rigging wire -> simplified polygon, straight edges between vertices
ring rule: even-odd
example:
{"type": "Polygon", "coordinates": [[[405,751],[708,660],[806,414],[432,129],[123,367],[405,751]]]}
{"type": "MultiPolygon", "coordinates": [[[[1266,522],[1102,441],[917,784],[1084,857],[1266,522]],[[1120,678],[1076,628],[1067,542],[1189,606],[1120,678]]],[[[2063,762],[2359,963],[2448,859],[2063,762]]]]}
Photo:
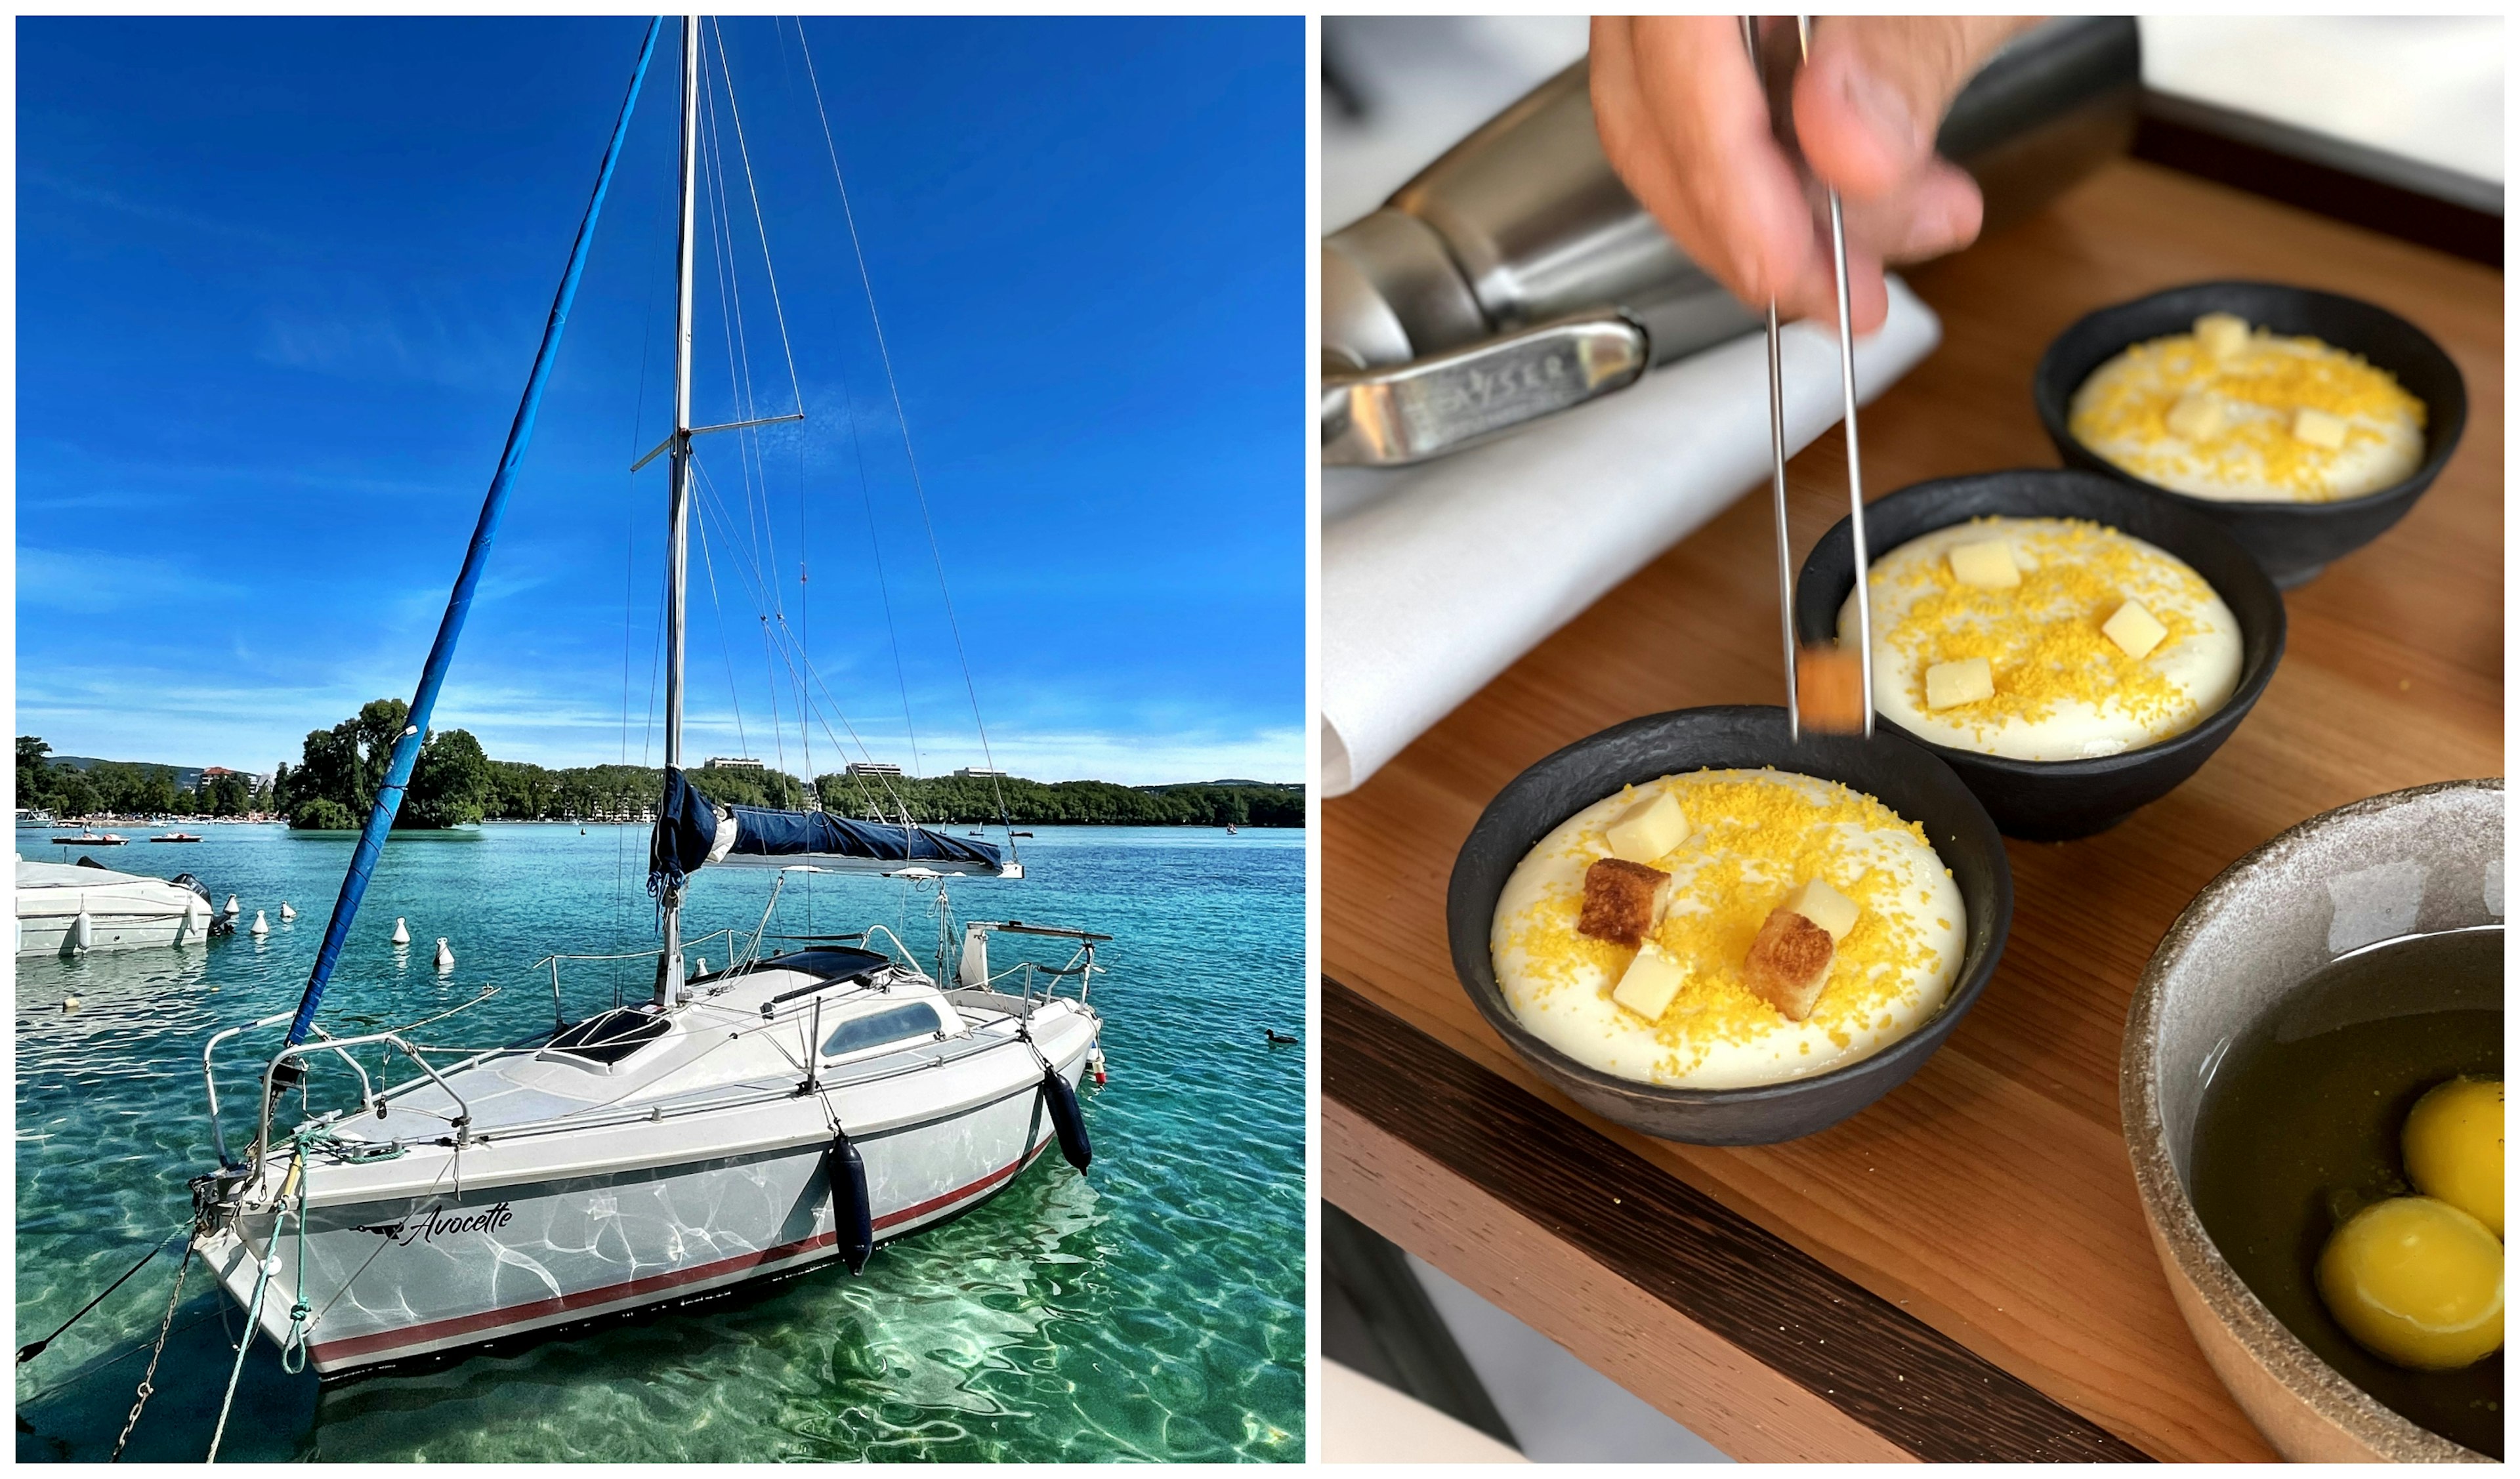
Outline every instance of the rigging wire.
{"type": "MultiPolygon", "coordinates": [[[[775,616],[764,608],[758,612],[764,635],[766,663],[775,655],[788,667],[791,679],[795,679],[800,690],[804,686],[774,634],[786,634],[785,615],[775,616]]],[[[767,605],[763,598],[763,591],[771,579],[761,568],[754,552],[737,547],[734,553],[741,555],[751,567],[745,584],[758,608],[767,605]]],[[[723,518],[723,503],[714,483],[696,457],[693,468],[699,475],[695,485],[708,501],[718,508],[723,518]]],[[[832,707],[858,745],[860,753],[872,761],[872,753],[835,700],[832,699],[832,707]]],[[[882,783],[896,812],[908,824],[910,816],[905,800],[891,786],[888,778],[878,775],[873,778],[882,783]]],[[[740,578],[748,575],[743,565],[734,567],[740,578]]],[[[801,727],[808,715],[801,707],[797,717],[801,727]]],[[[824,719],[826,731],[830,735],[829,721],[824,719]]],[[[837,745],[837,737],[832,735],[833,742],[837,745]]],[[[840,749],[846,754],[846,745],[840,749]]]]}
{"type": "MultiPolygon", "coordinates": [[[[732,78],[722,21],[712,18],[709,23],[717,43],[717,60],[729,120],[734,132],[785,362],[790,377],[792,403],[800,416],[803,411],[801,391],[772,254],[768,246],[766,225],[732,78]]],[[[770,505],[770,489],[763,444],[764,428],[752,427],[740,433],[750,460],[746,471],[747,506],[753,476],[757,475],[771,570],[778,570],[774,515],[770,505]]],[[[744,404],[742,419],[759,418],[760,408],[751,378],[747,347],[743,369],[744,404]]],[[[809,699],[800,685],[797,695],[806,780],[810,788],[814,774],[809,728],[801,725],[801,711],[809,699]]],[[[726,190],[722,132],[717,135],[720,190],[726,190]]],[[[799,540],[803,539],[803,486],[799,441],[799,540]]],[[[800,620],[806,585],[805,565],[800,553],[799,567],[800,620]]],[[[784,617],[784,587],[778,601],[784,617]]],[[[733,234],[730,226],[726,240],[731,250],[733,234]]]]}
{"type": "MultiPolygon", "coordinates": [[[[806,512],[803,444],[799,439],[797,479],[798,610],[795,625],[791,626],[785,608],[785,586],[780,574],[776,522],[762,432],[755,426],[738,432],[739,490],[747,515],[742,523],[751,540],[731,539],[731,550],[741,559],[733,568],[751,597],[763,635],[765,665],[772,709],[774,742],[779,773],[785,777],[784,719],[778,692],[783,666],[793,693],[808,770],[807,784],[821,805],[818,779],[812,776],[813,724],[820,723],[828,739],[845,754],[849,748],[832,729],[834,717],[861,754],[872,763],[874,754],[812,661],[805,629],[809,612],[810,569],[802,550],[811,525],[806,512]]],[[[735,171],[742,173],[783,352],[798,413],[802,412],[801,387],[766,231],[766,221],[734,90],[722,22],[712,22],[710,29],[716,41],[716,67],[712,71],[703,53],[702,75],[698,81],[703,101],[699,152],[703,187],[711,195],[706,213],[722,309],[721,330],[738,420],[758,420],[759,400],[750,360],[747,329],[742,300],[741,270],[734,246],[733,188],[735,171]],[[731,166],[723,152],[729,129],[734,132],[738,157],[731,166]],[[717,111],[717,95],[723,87],[727,112],[723,121],[717,111]]],[[[995,771],[993,751],[977,702],[976,689],[942,565],[941,551],[906,417],[904,404],[871,285],[871,277],[836,154],[835,139],[807,48],[804,59],[847,223],[853,252],[917,496],[935,572],[986,762],[995,771]]],[[[842,392],[850,440],[878,578],[879,593],[894,660],[897,691],[902,700],[905,732],[912,750],[914,770],[922,764],[907,689],[906,667],[874,509],[862,436],[858,428],[854,401],[842,380],[842,392]]],[[[709,507],[720,530],[733,530],[722,492],[694,454],[687,454],[699,476],[689,483],[696,525],[699,525],[711,603],[719,618],[722,657],[727,665],[731,692],[736,686],[723,616],[724,598],[714,577],[713,550],[698,509],[709,507]]],[[[876,782],[905,826],[918,827],[906,799],[883,774],[855,774],[843,767],[862,798],[880,817],[881,805],[867,782],[876,782]]],[[[991,777],[1002,823],[1008,827],[1010,855],[1015,851],[1001,778],[991,777]]],[[[748,735],[741,717],[739,698],[737,712],[740,742],[749,748],[748,735]]],[[[653,676],[652,668],[651,741],[653,728],[653,676]]],[[[800,21],[796,26],[800,48],[805,41],[800,21]]]]}
{"type": "MultiPolygon", "coordinates": [[[[890,599],[888,577],[867,466],[864,440],[859,428],[845,364],[835,364],[847,438],[852,451],[881,607],[901,703],[905,737],[913,757],[914,774],[924,768],[906,682],[906,668],[893,603],[890,599]]],[[[800,544],[804,525],[802,445],[799,441],[799,497],[800,544]]],[[[803,631],[802,563],[800,559],[800,637],[810,652],[809,636],[803,631]]],[[[785,46],[786,35],[774,18],[774,31],[785,46]]]]}
{"type": "MultiPolygon", "coordinates": [[[[631,689],[632,636],[635,630],[637,549],[640,515],[636,497],[637,473],[634,467],[625,475],[625,545],[621,726],[618,764],[628,770],[628,699],[631,689]]],[[[645,395],[654,349],[658,297],[672,297],[675,285],[672,273],[655,275],[644,305],[641,371],[628,462],[635,464],[645,444],[645,395]]],[[[627,939],[631,915],[625,876],[630,830],[624,796],[637,794],[617,790],[600,797],[615,830],[615,938],[627,939]],[[617,804],[622,814],[612,815],[617,804]]],[[[642,749],[643,768],[652,742],[657,664],[661,658],[665,610],[659,600],[652,639],[652,661],[647,721],[642,749]]],[[[677,200],[672,192],[658,192],[654,215],[661,234],[669,237],[679,230],[677,200]]],[[[619,984],[617,964],[614,968],[616,992],[619,984]]]]}
{"type": "MultiPolygon", "coordinates": [[[[799,18],[796,22],[797,37],[839,193],[854,257],[859,272],[920,507],[948,621],[988,769],[996,770],[972,677],[945,575],[933,524],[885,336],[882,327],[828,113],[799,18]]],[[[1002,779],[991,777],[1008,838],[1010,857],[1015,856],[1012,826],[1005,805],[1002,779]]]]}
{"type": "MultiPolygon", "coordinates": [[[[637,475],[635,470],[625,472],[623,509],[625,516],[625,565],[619,763],[627,769],[628,710],[635,603],[635,560],[638,515],[636,500],[637,475]]],[[[637,396],[634,400],[633,434],[624,467],[636,461],[644,441],[645,390],[652,357],[655,296],[652,291],[647,295],[641,339],[642,353],[637,396]]],[[[616,942],[627,937],[628,923],[626,881],[628,828],[616,822],[614,826],[615,858],[614,933],[616,942]]]]}
{"type": "Polygon", "coordinates": [[[730,700],[739,734],[739,744],[747,755],[751,752],[741,711],[740,693],[737,688],[731,655],[731,646],[727,640],[714,576],[713,563],[707,540],[706,523],[698,507],[694,508],[693,525],[699,538],[713,613],[720,613],[720,619],[716,622],[721,640],[721,650],[729,680],[730,700]]]}
{"type": "MultiPolygon", "coordinates": [[[[722,130],[717,121],[714,76],[707,70],[703,52],[701,113],[703,174],[710,199],[707,212],[712,247],[712,265],[718,281],[722,313],[722,333],[726,349],[736,421],[752,419],[757,402],[751,391],[748,347],[744,331],[740,279],[733,266],[733,229],[725,211],[730,193],[726,187],[722,130]]],[[[745,432],[738,432],[738,461],[747,527],[756,546],[763,542],[762,515],[755,502],[751,462],[744,449],[745,432]]],[[[778,773],[785,776],[784,722],[779,706],[778,674],[764,630],[765,678],[771,705],[771,731],[778,773]]]]}
{"type": "Polygon", "coordinates": [[[720,71],[725,80],[725,94],[729,114],[734,126],[739,153],[750,201],[776,320],[779,326],[783,351],[790,378],[793,402],[799,413],[803,410],[801,392],[772,259],[769,249],[757,187],[750,164],[729,67],[721,21],[711,17],[710,27],[716,34],[720,71]]]}
{"type": "MultiPolygon", "coordinates": [[[[775,633],[788,640],[775,648],[802,687],[809,678],[811,685],[822,689],[832,714],[837,717],[862,755],[872,759],[872,753],[829,687],[801,652],[791,657],[788,650],[795,646],[793,634],[788,631],[784,616],[775,617],[764,611],[762,615],[765,634],[775,633]],[[800,659],[804,668],[800,674],[797,669],[800,659]]],[[[880,783],[904,825],[916,827],[905,800],[892,786],[887,777],[878,774],[871,778],[880,783]]],[[[742,556],[752,566],[745,584],[757,603],[766,578],[752,553],[739,548],[734,553],[742,556]]],[[[723,505],[713,484],[696,459],[695,468],[701,475],[696,486],[705,498],[716,504],[723,519],[723,505]]],[[[826,733],[844,755],[848,749],[830,729],[830,722],[809,704],[813,718],[824,725],[826,733]]],[[[747,577],[743,565],[734,566],[739,577],[747,577]]],[[[799,712],[800,725],[807,716],[807,712],[799,712]]],[[[862,790],[865,777],[859,777],[862,790]]]]}

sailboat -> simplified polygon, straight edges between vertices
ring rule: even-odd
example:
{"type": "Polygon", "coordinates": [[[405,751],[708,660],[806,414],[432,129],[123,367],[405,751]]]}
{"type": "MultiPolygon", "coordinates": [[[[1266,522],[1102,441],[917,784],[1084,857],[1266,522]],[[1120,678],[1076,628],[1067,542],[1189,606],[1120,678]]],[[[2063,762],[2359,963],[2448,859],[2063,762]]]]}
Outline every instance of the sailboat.
{"type": "Polygon", "coordinates": [[[193,1247],[258,1332],[279,1346],[284,1365],[332,1376],[679,1300],[837,1260],[856,1274],[880,1244],[961,1214],[1008,1186],[1054,1143],[1080,1174],[1093,1156],[1076,1087],[1101,1061],[1101,1016],[1089,1000],[1102,933],[1013,922],[955,925],[944,887],[956,876],[1022,877],[1012,850],[918,825],[713,803],[683,771],[686,557],[695,438],[727,427],[692,426],[694,236],[701,34],[698,19],[682,21],[679,296],[667,533],[664,783],[652,834],[650,880],[661,932],[652,999],[565,1016],[562,964],[623,957],[546,957],[555,998],[552,1027],[488,1053],[427,1047],[444,1012],[394,1030],[329,1035],[317,1012],[414,765],[537,409],[637,98],[667,23],[652,22],[472,541],[297,1008],[214,1033],[202,1056],[216,1169],[196,1178],[193,1247]],[[934,970],[884,924],[763,953],[772,913],[790,874],[876,872],[937,895],[934,970]],[[686,940],[683,915],[697,874],[747,864],[781,870],[759,926],[686,940]],[[1073,952],[1064,966],[989,968],[988,940],[999,933],[1045,937],[1073,952]],[[221,1103],[218,1065],[284,1024],[246,1096],[221,1103]],[[290,1125],[275,1121],[321,1070],[344,1101],[290,1125]]]}

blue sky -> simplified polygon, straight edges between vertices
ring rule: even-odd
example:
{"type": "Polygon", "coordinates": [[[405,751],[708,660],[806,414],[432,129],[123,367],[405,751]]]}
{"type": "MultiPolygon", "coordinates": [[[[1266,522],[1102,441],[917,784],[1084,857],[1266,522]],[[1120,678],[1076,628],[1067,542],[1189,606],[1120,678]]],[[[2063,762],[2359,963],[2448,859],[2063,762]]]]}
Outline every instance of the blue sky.
{"type": "MultiPolygon", "coordinates": [[[[1300,779],[1303,751],[1304,212],[1302,23],[1296,21],[805,21],[804,34],[862,239],[934,532],[922,521],[794,22],[738,18],[707,42],[726,230],[699,232],[695,421],[756,416],[804,407],[804,424],[702,439],[704,543],[693,547],[688,749],[828,770],[864,752],[934,773],[983,759],[942,592],[949,594],[997,763],[1044,779],[1300,779]],[[818,683],[763,641],[765,606],[797,632],[818,683]]],[[[409,696],[507,429],[646,22],[58,19],[18,21],[17,727],[68,753],[265,770],[371,696],[409,696]]],[[[666,465],[627,471],[669,421],[676,57],[671,28],[647,86],[530,453],[436,719],[476,733],[493,756],[562,764],[660,758],[656,664],[666,465]]]]}

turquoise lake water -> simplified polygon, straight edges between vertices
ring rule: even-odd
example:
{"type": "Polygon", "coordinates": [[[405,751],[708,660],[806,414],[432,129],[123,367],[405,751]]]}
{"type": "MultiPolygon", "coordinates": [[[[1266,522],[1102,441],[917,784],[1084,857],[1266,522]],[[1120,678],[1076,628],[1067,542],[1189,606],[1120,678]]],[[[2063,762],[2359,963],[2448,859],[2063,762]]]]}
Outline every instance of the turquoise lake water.
{"type": "MultiPolygon", "coordinates": [[[[879,1249],[860,1278],[835,1267],[491,1355],[331,1385],[285,1373],[265,1341],[248,1355],[221,1458],[339,1460],[1301,1459],[1304,1387],[1304,1071],[1301,1048],[1270,1048],[1262,1030],[1301,1031],[1305,843],[1301,831],[1046,828],[1022,846],[1027,879],[950,881],[957,917],[1069,925],[1112,934],[1091,999],[1104,1015],[1111,1083],[1085,1099],[1096,1153],[1090,1178],[1048,1155],[974,1213],[879,1249]]],[[[187,870],[243,905],[239,934],[195,947],[17,962],[17,1327],[21,1344],[40,1338],[191,1215],[187,1179],[212,1165],[199,1061],[209,1033],[294,1005],[348,861],[348,837],[292,837],[280,828],[216,826],[202,844],[131,844],[95,853],[110,868],[163,876],[187,870]],[[259,908],[274,925],[267,940],[244,933],[259,908]]],[[[494,824],[468,834],[389,842],[322,1014],[327,1026],[392,1025],[501,985],[473,1041],[500,1041],[549,1024],[549,979],[526,968],[546,953],[653,949],[642,828],[494,824]],[[442,979],[429,964],[436,937],[448,937],[459,966],[442,979]],[[395,917],[408,919],[413,947],[387,944],[395,917]]],[[[122,1424],[167,1302],[180,1248],[173,1245],[18,1374],[21,1460],[104,1459],[122,1424]]],[[[195,1267],[129,1459],[199,1460],[206,1450],[243,1318],[195,1267]]],[[[885,922],[932,968],[932,898],[886,879],[822,876],[791,882],[771,932],[833,932],[885,922]]],[[[768,873],[716,869],[694,878],[690,931],[754,927],[772,883],[768,873]]],[[[1000,935],[991,960],[1065,961],[1055,943],[1000,935]]],[[[608,977],[564,975],[574,1018],[612,995],[608,977]]],[[[27,861],[73,861],[42,831],[20,829],[17,851],[27,861]]],[[[648,974],[630,971],[623,989],[644,997],[648,974]]]]}

